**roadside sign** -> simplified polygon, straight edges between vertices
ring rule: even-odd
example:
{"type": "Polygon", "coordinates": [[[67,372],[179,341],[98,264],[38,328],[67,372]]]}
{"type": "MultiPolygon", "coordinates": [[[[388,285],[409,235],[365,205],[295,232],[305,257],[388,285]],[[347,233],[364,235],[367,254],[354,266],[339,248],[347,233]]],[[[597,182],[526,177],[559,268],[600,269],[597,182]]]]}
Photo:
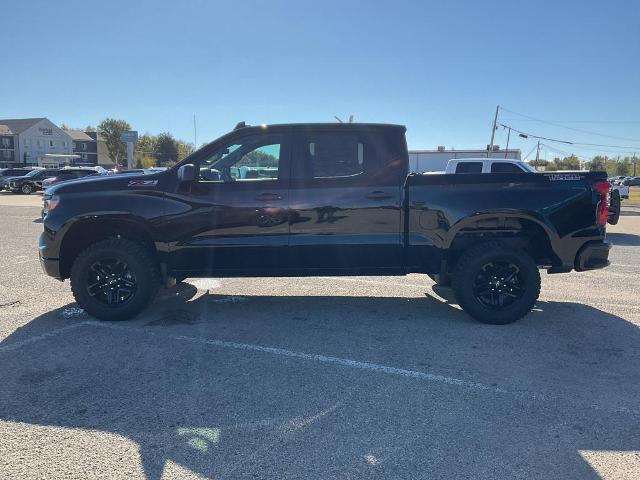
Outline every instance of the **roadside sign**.
{"type": "Polygon", "coordinates": [[[136,131],[123,131],[120,138],[122,142],[127,143],[136,143],[138,139],[138,132],[136,131]]]}

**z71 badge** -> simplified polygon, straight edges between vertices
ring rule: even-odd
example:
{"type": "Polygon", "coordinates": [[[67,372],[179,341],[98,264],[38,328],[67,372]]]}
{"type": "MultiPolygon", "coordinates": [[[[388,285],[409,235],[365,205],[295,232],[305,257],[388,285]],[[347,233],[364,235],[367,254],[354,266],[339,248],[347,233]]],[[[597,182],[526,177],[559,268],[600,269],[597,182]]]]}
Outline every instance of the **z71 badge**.
{"type": "Polygon", "coordinates": [[[128,184],[129,187],[136,186],[153,186],[157,185],[158,181],[159,180],[151,180],[135,179],[129,181],[128,184]]]}
{"type": "Polygon", "coordinates": [[[548,174],[547,176],[548,176],[550,181],[578,181],[582,179],[581,175],[577,174],[548,174]]]}

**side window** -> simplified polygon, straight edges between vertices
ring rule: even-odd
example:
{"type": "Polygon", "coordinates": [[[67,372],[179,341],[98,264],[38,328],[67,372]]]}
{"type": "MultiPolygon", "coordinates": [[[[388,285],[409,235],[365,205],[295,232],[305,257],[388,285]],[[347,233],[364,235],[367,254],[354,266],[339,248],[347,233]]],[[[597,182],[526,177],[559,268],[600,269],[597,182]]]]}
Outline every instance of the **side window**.
{"type": "Polygon", "coordinates": [[[521,168],[516,165],[512,163],[504,162],[496,162],[491,164],[491,173],[526,173],[521,168]]]}
{"type": "Polygon", "coordinates": [[[365,145],[356,134],[343,134],[324,134],[308,136],[303,147],[307,158],[307,168],[312,178],[346,177],[360,174],[365,171],[365,145]]]}
{"type": "Polygon", "coordinates": [[[482,162],[459,162],[456,167],[455,173],[482,173],[482,162]]]}
{"type": "Polygon", "coordinates": [[[279,178],[282,141],[282,135],[255,135],[239,139],[218,149],[207,158],[199,162],[199,181],[204,182],[262,181],[275,179],[279,178]]]}

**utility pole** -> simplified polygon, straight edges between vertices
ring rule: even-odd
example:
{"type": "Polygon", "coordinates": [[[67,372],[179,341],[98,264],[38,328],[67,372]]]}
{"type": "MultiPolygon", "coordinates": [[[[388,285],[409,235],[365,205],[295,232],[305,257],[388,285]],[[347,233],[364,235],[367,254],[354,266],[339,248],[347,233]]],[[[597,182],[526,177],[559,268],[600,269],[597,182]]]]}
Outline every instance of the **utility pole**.
{"type": "Polygon", "coordinates": [[[636,170],[636,165],[637,163],[636,158],[636,154],[634,151],[633,156],[633,176],[635,176],[637,175],[636,170]]]}
{"type": "Polygon", "coordinates": [[[538,141],[536,149],[536,163],[539,159],[540,145],[540,141],[538,141]]]}
{"type": "Polygon", "coordinates": [[[499,105],[497,105],[495,113],[492,131],[489,151],[487,153],[487,158],[489,158],[490,154],[493,150],[493,148],[495,133],[497,124],[497,120],[499,111],[499,105]]]}

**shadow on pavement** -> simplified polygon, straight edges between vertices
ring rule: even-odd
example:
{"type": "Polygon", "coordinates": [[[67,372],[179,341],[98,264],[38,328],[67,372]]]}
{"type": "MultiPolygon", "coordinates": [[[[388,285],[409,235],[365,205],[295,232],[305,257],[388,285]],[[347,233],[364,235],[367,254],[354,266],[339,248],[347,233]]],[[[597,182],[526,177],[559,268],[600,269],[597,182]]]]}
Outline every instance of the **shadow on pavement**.
{"type": "Polygon", "coordinates": [[[580,450],[640,450],[636,415],[625,410],[640,398],[639,329],[624,319],[578,303],[540,302],[534,312],[517,324],[504,327],[477,324],[456,308],[428,296],[422,298],[250,296],[200,295],[190,285],[182,285],[159,298],[148,312],[132,322],[96,324],[72,305],[41,315],[0,343],[0,420],[111,432],[130,438],[139,445],[142,465],[147,479],[159,480],[168,459],[198,474],[218,478],[323,478],[337,477],[380,478],[601,478],[580,455],[580,450]],[[333,356],[485,383],[514,393],[502,393],[342,366],[322,364],[304,359],[207,344],[208,338],[333,356]]]}
{"type": "Polygon", "coordinates": [[[625,233],[618,233],[612,232],[607,234],[607,240],[611,242],[615,246],[640,246],[640,235],[625,233]]]}

